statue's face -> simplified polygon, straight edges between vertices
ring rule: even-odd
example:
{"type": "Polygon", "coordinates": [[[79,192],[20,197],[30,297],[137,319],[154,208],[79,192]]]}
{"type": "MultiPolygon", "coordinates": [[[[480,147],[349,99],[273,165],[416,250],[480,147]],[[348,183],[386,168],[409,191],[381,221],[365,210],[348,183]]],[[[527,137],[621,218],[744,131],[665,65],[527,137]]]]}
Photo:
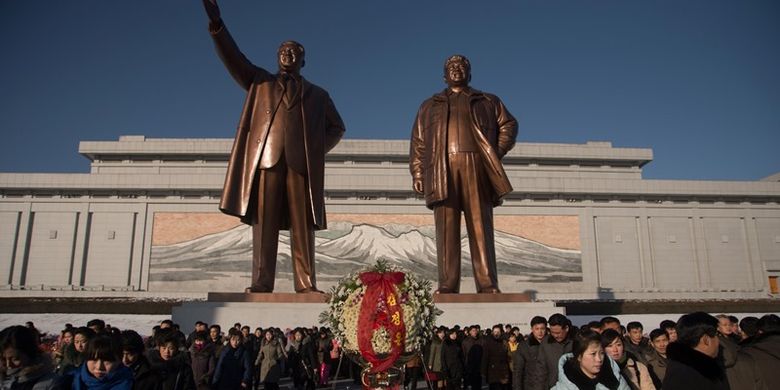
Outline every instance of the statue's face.
{"type": "Polygon", "coordinates": [[[448,85],[451,86],[462,87],[467,85],[470,78],[470,71],[468,67],[464,61],[458,60],[454,60],[448,64],[446,70],[445,75],[445,79],[448,85]]]}
{"type": "Polygon", "coordinates": [[[280,70],[290,73],[299,73],[303,65],[303,53],[297,45],[288,43],[284,43],[278,50],[278,62],[280,70]]]}

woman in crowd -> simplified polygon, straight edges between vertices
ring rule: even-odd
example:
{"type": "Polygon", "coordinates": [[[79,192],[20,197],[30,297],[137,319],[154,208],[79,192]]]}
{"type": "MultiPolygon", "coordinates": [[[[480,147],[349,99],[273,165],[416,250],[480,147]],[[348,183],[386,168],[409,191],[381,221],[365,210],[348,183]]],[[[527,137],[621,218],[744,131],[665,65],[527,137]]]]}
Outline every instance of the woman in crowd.
{"type": "Polygon", "coordinates": [[[263,383],[265,390],[279,390],[278,383],[282,373],[282,367],[281,362],[284,357],[284,352],[281,344],[278,338],[274,336],[273,330],[267,329],[264,334],[265,340],[259,352],[255,365],[259,367],[260,371],[259,381],[263,383]]]}
{"type": "Polygon", "coordinates": [[[634,390],[655,390],[656,388],[645,364],[638,361],[636,357],[624,349],[624,338],[613,329],[607,329],[601,335],[601,343],[606,353],[612,360],[616,362],[620,370],[621,375],[625,378],[629,385],[634,390]]]}
{"type": "Polygon", "coordinates": [[[79,366],[84,362],[84,354],[88,341],[96,335],[93,330],[87,327],[79,327],[74,330],[73,335],[73,342],[65,348],[62,359],[57,369],[58,373],[65,374],[79,366]]]}
{"type": "Polygon", "coordinates": [[[126,330],[121,332],[119,337],[121,341],[122,357],[122,363],[132,371],[134,380],[133,390],[157,390],[160,385],[160,379],[157,373],[153,371],[149,362],[145,355],[145,345],[141,336],[136,332],[132,330],[126,330]]]}
{"type": "Polygon", "coordinates": [[[222,350],[219,356],[214,373],[212,383],[212,388],[216,390],[233,390],[237,389],[248,388],[252,386],[252,368],[250,356],[250,352],[245,348],[243,341],[243,336],[239,330],[231,328],[228,333],[228,342],[222,350]]]}
{"type": "Polygon", "coordinates": [[[122,353],[119,341],[105,335],[99,335],[89,340],[84,353],[85,361],[78,369],[73,377],[72,390],[133,390],[133,371],[122,363],[122,353]]]}
{"type": "Polygon", "coordinates": [[[51,358],[40,350],[36,332],[32,329],[22,326],[12,326],[0,331],[0,352],[2,356],[0,363],[0,388],[10,390],[47,390],[60,388],[58,377],[54,372],[54,368],[51,358]]]}
{"type": "Polygon", "coordinates": [[[52,352],[53,357],[55,366],[59,366],[62,361],[64,357],[65,350],[73,343],[74,329],[71,327],[67,327],[61,331],[56,346],[52,352]]]}
{"type": "Polygon", "coordinates": [[[446,386],[447,390],[461,390],[464,372],[464,360],[462,348],[458,338],[458,330],[453,329],[448,331],[442,346],[442,369],[443,373],[446,378],[446,386]]]}
{"type": "Polygon", "coordinates": [[[192,344],[189,350],[193,374],[196,386],[198,390],[210,390],[212,378],[216,365],[216,358],[214,354],[215,349],[211,343],[207,343],[208,334],[204,331],[199,331],[194,334],[192,344]]]}
{"type": "Polygon", "coordinates": [[[605,355],[601,342],[601,338],[599,334],[590,330],[584,330],[574,337],[572,353],[567,353],[561,356],[558,366],[558,381],[551,390],[630,390],[629,386],[621,374],[617,364],[605,355]]]}
{"type": "Polygon", "coordinates": [[[291,339],[288,343],[286,351],[287,359],[287,367],[289,367],[291,378],[293,382],[293,388],[296,390],[302,390],[304,387],[306,371],[303,358],[303,341],[304,337],[302,329],[297,328],[293,333],[291,339]]]}
{"type": "Polygon", "coordinates": [[[195,390],[195,385],[191,367],[186,353],[180,352],[180,347],[182,347],[180,336],[172,328],[164,329],[159,330],[156,334],[155,349],[150,350],[148,356],[152,369],[160,377],[160,390],[195,390]]]}
{"type": "Polygon", "coordinates": [[[443,360],[442,355],[442,349],[446,332],[446,328],[442,326],[437,329],[431,342],[428,347],[428,353],[426,358],[427,376],[428,380],[432,382],[432,386],[438,389],[443,389],[445,386],[444,376],[442,372],[442,364],[443,360]]]}

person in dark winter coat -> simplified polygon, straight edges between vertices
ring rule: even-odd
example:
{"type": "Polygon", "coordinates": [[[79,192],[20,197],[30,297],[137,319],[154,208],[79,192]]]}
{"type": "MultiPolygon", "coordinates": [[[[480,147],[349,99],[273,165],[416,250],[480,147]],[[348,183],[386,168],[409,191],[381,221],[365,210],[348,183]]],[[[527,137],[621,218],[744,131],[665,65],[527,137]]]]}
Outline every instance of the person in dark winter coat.
{"type": "Polygon", "coordinates": [[[540,362],[541,371],[546,378],[546,383],[545,388],[552,388],[558,381],[558,364],[560,359],[563,354],[572,352],[573,345],[570,332],[571,327],[571,323],[564,315],[556,313],[551,316],[548,322],[549,326],[550,336],[545,341],[540,344],[538,358],[540,362]]]}
{"type": "Polygon", "coordinates": [[[192,344],[189,349],[192,371],[197,390],[210,390],[212,377],[214,373],[216,365],[216,357],[214,353],[214,348],[213,344],[207,342],[208,334],[204,331],[198,331],[192,338],[192,344]]]}
{"type": "Polygon", "coordinates": [[[223,349],[217,362],[212,381],[214,390],[233,390],[245,388],[249,388],[252,383],[252,363],[250,357],[250,352],[243,346],[241,333],[237,330],[231,329],[229,333],[229,339],[228,343],[223,349]]]}
{"type": "Polygon", "coordinates": [[[652,352],[652,347],[648,338],[643,335],[643,325],[637,321],[631,321],[626,326],[628,336],[625,340],[624,348],[626,352],[631,353],[640,363],[646,363],[646,356],[652,352]]]}
{"type": "Polygon", "coordinates": [[[751,357],[755,364],[756,368],[764,383],[768,385],[774,384],[776,385],[780,384],[778,377],[780,373],[780,317],[773,314],[769,314],[764,316],[757,322],[758,334],[750,339],[750,342],[743,346],[741,352],[751,357]]]}
{"type": "Polygon", "coordinates": [[[293,333],[292,340],[288,343],[286,351],[287,361],[287,366],[290,370],[290,375],[293,385],[294,390],[303,390],[307,373],[306,367],[303,362],[303,355],[304,351],[303,346],[304,335],[302,329],[296,329],[293,333]]]}
{"type": "Polygon", "coordinates": [[[126,330],[121,332],[122,363],[131,369],[134,378],[133,385],[133,390],[159,390],[161,381],[158,375],[151,368],[151,366],[144,354],[145,346],[142,337],[136,332],[132,330],[126,330]]]}
{"type": "Polygon", "coordinates": [[[534,316],[531,321],[531,331],[526,340],[520,342],[519,346],[512,359],[513,369],[513,375],[512,386],[513,390],[547,390],[547,378],[544,373],[541,362],[539,359],[539,347],[549,337],[547,334],[547,319],[540,316],[534,316]]]}
{"type": "Polygon", "coordinates": [[[317,382],[318,363],[317,358],[317,338],[316,340],[317,333],[305,335],[303,341],[302,340],[301,360],[304,370],[304,386],[306,390],[311,390],[315,389],[317,382]]]}
{"type": "Polygon", "coordinates": [[[699,390],[710,389],[714,390],[729,389],[728,383],[725,371],[717,359],[719,348],[719,342],[717,330],[718,320],[709,314],[701,312],[696,312],[681,316],[677,324],[677,342],[672,343],[667,347],[668,364],[662,387],[666,390],[698,389],[699,390]]]}
{"type": "Polygon", "coordinates": [[[481,366],[484,347],[484,342],[480,334],[480,329],[476,326],[471,326],[468,331],[468,336],[463,340],[462,345],[464,353],[464,388],[469,388],[472,390],[481,390],[482,386],[481,366]]]}
{"type": "Polygon", "coordinates": [[[601,338],[599,334],[589,329],[581,332],[576,336],[573,342],[572,352],[562,355],[559,360],[557,382],[550,390],[630,390],[629,385],[620,373],[617,364],[606,355],[601,344],[601,338]]]}
{"type": "Polygon", "coordinates": [[[503,337],[503,328],[499,325],[492,327],[491,337],[486,337],[484,344],[484,349],[482,361],[482,375],[491,390],[508,390],[510,381],[509,359],[507,346],[503,337]]]}
{"type": "Polygon", "coordinates": [[[462,348],[458,340],[458,331],[453,329],[448,332],[442,347],[442,372],[446,380],[446,386],[447,390],[461,390],[464,372],[464,360],[462,348]]]}
{"type": "Polygon", "coordinates": [[[195,385],[191,367],[187,353],[183,353],[179,351],[181,338],[176,331],[169,331],[164,328],[157,332],[156,349],[150,350],[147,357],[151,366],[153,371],[157,374],[160,380],[161,390],[195,390],[195,385]]]}
{"type": "Polygon", "coordinates": [[[40,351],[38,340],[38,336],[34,330],[24,326],[12,326],[1,330],[0,335],[0,352],[2,356],[0,363],[0,388],[11,390],[48,390],[61,388],[61,379],[54,371],[54,366],[50,357],[40,351]]]}
{"type": "Polygon", "coordinates": [[[85,353],[85,362],[77,368],[73,376],[72,390],[133,390],[133,371],[121,362],[122,351],[119,340],[105,334],[101,334],[89,340],[85,353]]]}

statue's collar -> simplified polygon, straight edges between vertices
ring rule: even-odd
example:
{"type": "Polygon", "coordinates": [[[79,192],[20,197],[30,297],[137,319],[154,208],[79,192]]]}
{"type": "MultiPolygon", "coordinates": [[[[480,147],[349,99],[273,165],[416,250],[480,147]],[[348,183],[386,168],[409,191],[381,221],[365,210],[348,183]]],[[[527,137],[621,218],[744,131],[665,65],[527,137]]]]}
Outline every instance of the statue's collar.
{"type": "MultiPolygon", "coordinates": [[[[484,93],[476,89],[470,87],[466,87],[460,92],[471,98],[481,97],[484,93]]],[[[433,96],[434,100],[447,100],[449,96],[456,93],[449,89],[450,88],[445,88],[443,91],[433,96]]]]}

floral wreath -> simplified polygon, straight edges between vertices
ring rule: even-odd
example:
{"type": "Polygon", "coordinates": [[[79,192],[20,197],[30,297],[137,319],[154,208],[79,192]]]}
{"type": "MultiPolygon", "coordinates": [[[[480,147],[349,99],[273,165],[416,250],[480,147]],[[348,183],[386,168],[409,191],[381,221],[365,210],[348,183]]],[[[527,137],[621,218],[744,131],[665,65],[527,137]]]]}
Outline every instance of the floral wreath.
{"type": "Polygon", "coordinates": [[[320,314],[320,322],[329,326],[346,353],[356,355],[361,355],[369,364],[371,372],[381,372],[392,366],[400,356],[414,354],[433,336],[432,332],[436,317],[442,312],[434,307],[431,291],[431,281],[424,279],[419,279],[413,274],[404,272],[399,268],[381,260],[374,265],[349,274],[330,290],[330,297],[327,310],[320,314]]]}

